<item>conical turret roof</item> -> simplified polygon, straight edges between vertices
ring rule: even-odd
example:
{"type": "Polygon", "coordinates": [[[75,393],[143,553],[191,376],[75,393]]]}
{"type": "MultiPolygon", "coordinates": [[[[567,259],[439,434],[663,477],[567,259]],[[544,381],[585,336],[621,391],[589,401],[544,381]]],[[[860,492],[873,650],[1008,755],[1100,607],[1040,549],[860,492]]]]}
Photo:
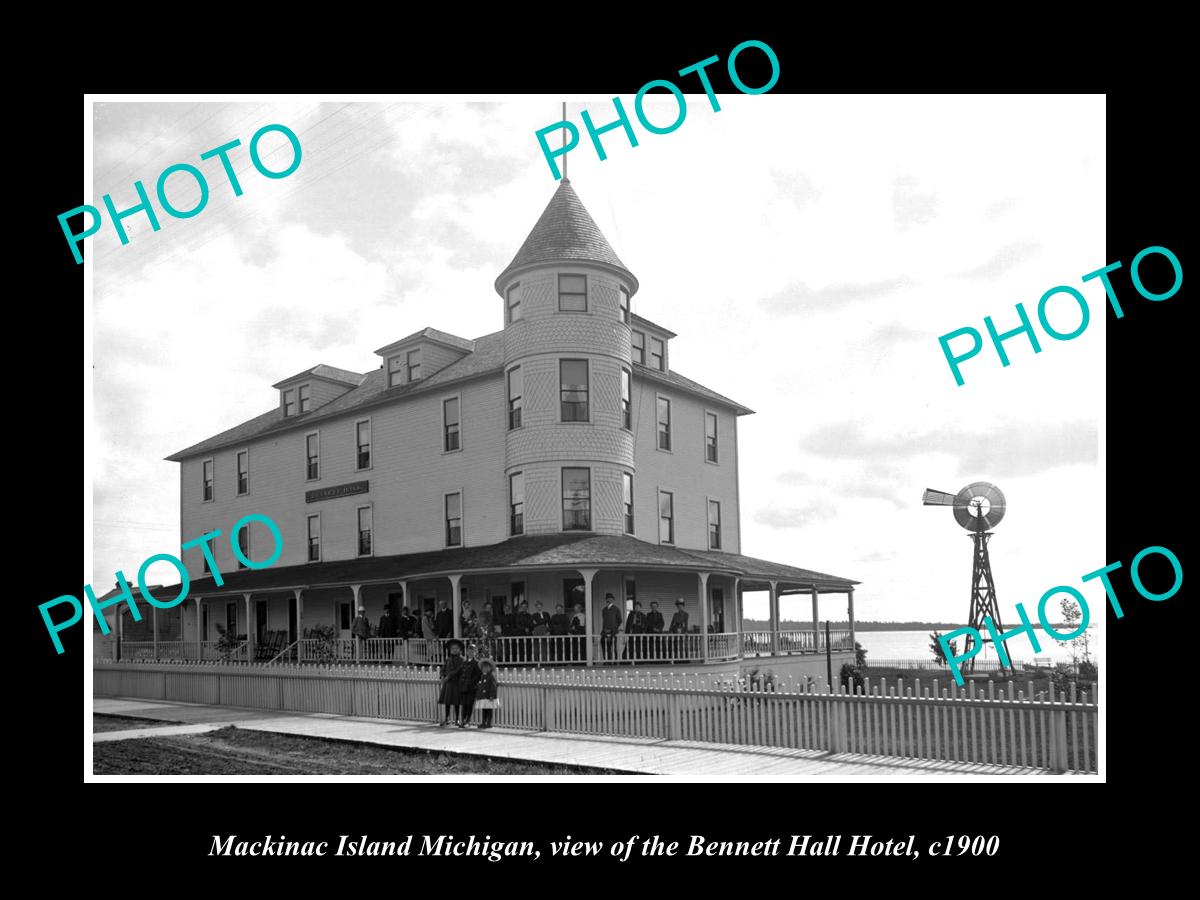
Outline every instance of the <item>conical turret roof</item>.
{"type": "Polygon", "coordinates": [[[496,280],[495,286],[498,293],[503,294],[504,284],[514,272],[532,265],[564,261],[584,261],[604,264],[619,269],[631,279],[631,293],[637,290],[637,279],[619,258],[574,191],[569,180],[564,177],[550,201],[513,259],[496,280]]]}

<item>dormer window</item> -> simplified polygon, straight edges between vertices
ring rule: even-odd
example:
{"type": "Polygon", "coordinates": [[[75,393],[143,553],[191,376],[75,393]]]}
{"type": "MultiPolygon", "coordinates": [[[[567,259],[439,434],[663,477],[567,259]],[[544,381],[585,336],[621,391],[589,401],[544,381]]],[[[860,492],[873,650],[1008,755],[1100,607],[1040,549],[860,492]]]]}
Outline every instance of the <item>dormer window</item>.
{"type": "Polygon", "coordinates": [[[407,351],[406,358],[407,381],[412,382],[420,378],[421,353],[420,348],[407,351]]]}
{"type": "Polygon", "coordinates": [[[295,414],[295,391],[291,389],[282,391],[283,407],[283,413],[286,418],[295,414]]]}
{"type": "Polygon", "coordinates": [[[663,340],[655,337],[650,337],[650,367],[660,371],[665,371],[665,348],[663,340]]]}
{"type": "Polygon", "coordinates": [[[309,412],[311,408],[310,385],[304,384],[297,387],[298,395],[299,413],[302,414],[309,412]]]}
{"type": "Polygon", "coordinates": [[[388,359],[388,387],[394,387],[403,384],[404,374],[404,357],[400,356],[396,356],[388,359]]]}
{"type": "Polygon", "coordinates": [[[645,333],[636,330],[632,332],[631,342],[632,344],[632,356],[633,362],[641,365],[645,365],[645,333]]]}
{"type": "Polygon", "coordinates": [[[587,275],[572,275],[560,274],[558,278],[559,284],[559,311],[587,312],[587,275]]]}
{"type": "Polygon", "coordinates": [[[507,309],[506,316],[506,325],[522,319],[521,306],[522,293],[520,283],[518,282],[507,289],[506,296],[507,309]]]}

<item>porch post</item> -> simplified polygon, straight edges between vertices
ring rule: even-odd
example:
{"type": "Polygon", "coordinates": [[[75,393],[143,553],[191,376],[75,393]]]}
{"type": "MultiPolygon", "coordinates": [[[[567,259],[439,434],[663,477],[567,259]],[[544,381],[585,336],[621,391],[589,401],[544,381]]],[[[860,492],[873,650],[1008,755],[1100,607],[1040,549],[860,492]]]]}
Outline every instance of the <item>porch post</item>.
{"type": "Polygon", "coordinates": [[[812,615],[814,639],[814,652],[820,652],[820,630],[819,617],[818,598],[819,594],[816,585],[813,585],[811,589],[812,605],[812,615]]]}
{"type": "Polygon", "coordinates": [[[452,634],[455,639],[461,639],[462,635],[461,610],[461,584],[462,574],[453,574],[448,576],[450,580],[452,589],[452,613],[453,629],[452,634]]]}
{"type": "Polygon", "coordinates": [[[709,608],[707,590],[707,584],[708,572],[698,572],[699,586],[699,605],[701,621],[701,645],[703,659],[707,661],[709,656],[708,647],[709,619],[708,612],[709,608]]]}
{"type": "Polygon", "coordinates": [[[293,590],[296,610],[297,662],[301,661],[303,657],[303,626],[302,622],[303,604],[303,589],[297,588],[293,590]]]}
{"type": "Polygon", "coordinates": [[[153,651],[153,659],[158,660],[158,639],[159,635],[158,620],[158,608],[155,604],[151,606],[152,614],[152,629],[153,651]]]}
{"type": "Polygon", "coordinates": [[[741,581],[739,577],[733,577],[733,583],[732,598],[734,605],[732,623],[736,626],[735,630],[737,634],[737,654],[739,658],[743,655],[744,650],[742,642],[743,624],[742,598],[741,581]]]}
{"type": "Polygon", "coordinates": [[[197,650],[196,659],[203,660],[203,642],[206,637],[202,631],[203,615],[202,606],[203,598],[197,595],[196,600],[196,628],[197,650]]]}
{"type": "Polygon", "coordinates": [[[598,569],[580,569],[579,571],[584,581],[585,595],[585,659],[588,666],[593,665],[594,652],[593,643],[593,579],[598,569]]]}
{"type": "Polygon", "coordinates": [[[771,632],[771,645],[773,654],[778,654],[780,645],[779,636],[779,606],[778,581],[769,581],[769,621],[771,632]]]}
{"type": "Polygon", "coordinates": [[[848,611],[848,621],[850,636],[850,647],[854,650],[856,641],[854,611],[854,588],[850,587],[847,591],[848,611]]]}
{"type": "MultiPolygon", "coordinates": [[[[353,596],[352,607],[352,624],[357,617],[358,613],[361,584],[350,584],[353,596]]],[[[354,657],[356,661],[361,661],[364,648],[361,641],[352,632],[352,639],[354,647],[354,657]]]]}
{"type": "Polygon", "coordinates": [[[114,659],[119,661],[121,657],[123,634],[123,627],[122,606],[118,605],[114,610],[115,624],[115,633],[116,637],[114,655],[114,659]]]}
{"type": "Polygon", "coordinates": [[[251,592],[245,592],[244,597],[246,612],[247,644],[247,661],[252,662],[255,657],[255,646],[254,623],[252,612],[251,592]]]}

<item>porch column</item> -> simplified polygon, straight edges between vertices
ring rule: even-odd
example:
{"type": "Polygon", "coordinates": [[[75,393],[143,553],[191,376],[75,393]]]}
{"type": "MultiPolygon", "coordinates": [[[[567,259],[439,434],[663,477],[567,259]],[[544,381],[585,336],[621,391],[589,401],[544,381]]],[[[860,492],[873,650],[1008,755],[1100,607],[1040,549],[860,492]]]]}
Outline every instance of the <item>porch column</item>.
{"type": "Polygon", "coordinates": [[[153,651],[153,659],[158,660],[158,640],[159,636],[158,619],[158,608],[155,604],[151,606],[152,616],[152,629],[153,651]]]}
{"type": "Polygon", "coordinates": [[[732,622],[735,626],[737,645],[736,652],[739,658],[743,655],[744,649],[742,641],[743,625],[741,578],[733,577],[732,598],[734,604],[732,622]]]}
{"type": "Polygon", "coordinates": [[[850,642],[851,650],[855,648],[856,637],[855,630],[854,607],[854,590],[851,586],[847,591],[848,611],[848,623],[850,635],[850,642]]]}
{"type": "Polygon", "coordinates": [[[462,574],[454,574],[449,576],[452,589],[452,602],[453,638],[461,640],[462,635],[461,610],[461,584],[462,574]]]}
{"type": "MultiPolygon", "coordinates": [[[[350,584],[353,596],[352,607],[352,625],[358,614],[361,584],[350,584]]],[[[354,648],[354,657],[356,661],[362,660],[363,648],[361,643],[352,632],[352,640],[354,648]]]]}
{"type": "Polygon", "coordinates": [[[114,609],[116,642],[115,643],[114,658],[119,661],[121,657],[123,634],[123,627],[122,606],[119,605],[114,609]]]}
{"type": "Polygon", "coordinates": [[[197,651],[196,659],[203,660],[203,642],[206,636],[202,632],[203,615],[202,606],[203,598],[197,595],[196,600],[196,629],[197,651]]]}
{"type": "Polygon", "coordinates": [[[707,589],[708,572],[698,572],[699,586],[699,604],[701,623],[701,646],[703,658],[707,661],[709,655],[708,650],[709,616],[709,607],[707,589]]]}
{"type": "Polygon", "coordinates": [[[252,613],[251,592],[244,592],[244,598],[246,613],[247,645],[247,661],[252,662],[256,656],[254,652],[255,646],[254,623],[252,613]]]}
{"type": "Polygon", "coordinates": [[[778,581],[769,581],[769,621],[771,632],[771,645],[773,654],[778,654],[780,645],[779,636],[779,606],[778,581]]]}
{"type": "Polygon", "coordinates": [[[293,589],[296,612],[296,623],[297,653],[296,657],[298,662],[302,660],[303,656],[303,626],[302,622],[303,604],[303,589],[293,589]]]}
{"type": "Polygon", "coordinates": [[[593,665],[594,651],[592,638],[593,634],[593,579],[598,569],[580,569],[579,572],[584,581],[585,597],[585,659],[588,666],[593,665]]]}
{"type": "Polygon", "coordinates": [[[814,584],[811,589],[812,605],[812,613],[814,640],[814,651],[820,652],[820,629],[818,599],[818,588],[814,584]]]}

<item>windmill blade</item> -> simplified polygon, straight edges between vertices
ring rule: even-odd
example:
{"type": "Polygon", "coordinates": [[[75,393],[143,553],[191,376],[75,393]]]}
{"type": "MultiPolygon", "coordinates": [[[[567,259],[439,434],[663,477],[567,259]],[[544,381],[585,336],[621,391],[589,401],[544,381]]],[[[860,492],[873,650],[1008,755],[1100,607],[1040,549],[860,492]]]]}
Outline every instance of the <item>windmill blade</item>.
{"type": "Polygon", "coordinates": [[[932,489],[926,489],[923,496],[923,504],[933,506],[953,506],[955,502],[956,494],[932,489]]]}

